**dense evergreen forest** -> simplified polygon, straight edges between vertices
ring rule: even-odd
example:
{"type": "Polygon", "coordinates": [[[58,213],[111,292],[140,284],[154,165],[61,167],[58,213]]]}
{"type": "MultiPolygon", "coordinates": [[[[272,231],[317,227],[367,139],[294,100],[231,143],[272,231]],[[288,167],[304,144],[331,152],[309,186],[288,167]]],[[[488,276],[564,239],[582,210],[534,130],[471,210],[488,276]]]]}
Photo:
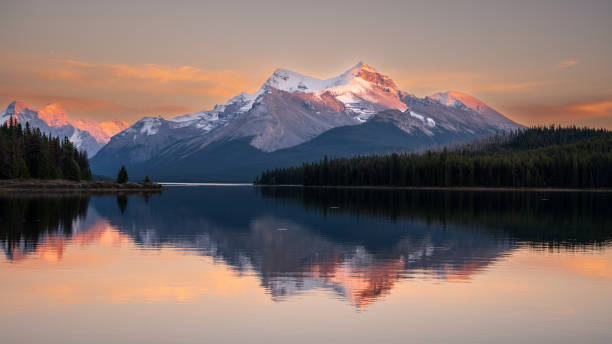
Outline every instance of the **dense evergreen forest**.
{"type": "Polygon", "coordinates": [[[283,168],[264,172],[255,179],[255,183],[268,185],[291,184],[314,186],[425,186],[446,187],[469,186],[500,187],[612,187],[612,132],[602,129],[551,126],[547,127],[535,127],[497,135],[468,144],[420,153],[392,154],[333,159],[326,158],[316,163],[306,163],[299,167],[283,168]]]}
{"type": "Polygon", "coordinates": [[[90,180],[92,176],[86,151],[78,151],[73,144],[66,138],[50,137],[44,134],[37,128],[33,129],[26,123],[25,128],[13,118],[0,127],[0,179],[24,179],[28,178],[47,179],[90,180]]]}

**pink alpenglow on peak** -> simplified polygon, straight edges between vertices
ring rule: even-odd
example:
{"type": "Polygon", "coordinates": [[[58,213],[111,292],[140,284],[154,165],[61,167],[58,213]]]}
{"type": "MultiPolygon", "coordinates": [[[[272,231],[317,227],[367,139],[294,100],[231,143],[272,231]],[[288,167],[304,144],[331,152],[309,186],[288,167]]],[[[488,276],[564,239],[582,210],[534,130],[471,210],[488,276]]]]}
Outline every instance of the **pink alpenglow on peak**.
{"type": "Polygon", "coordinates": [[[38,117],[50,126],[55,127],[62,126],[68,124],[71,122],[66,113],[62,105],[58,103],[52,103],[38,109],[38,117]]]}
{"type": "Polygon", "coordinates": [[[111,137],[120,132],[128,128],[131,125],[127,122],[122,120],[116,119],[112,120],[106,121],[100,123],[100,126],[105,133],[110,137],[111,137]]]}
{"type": "Polygon", "coordinates": [[[431,99],[447,106],[457,108],[464,106],[469,109],[488,119],[491,123],[495,123],[500,129],[509,130],[515,129],[515,123],[510,120],[496,110],[486,104],[473,96],[463,93],[455,91],[449,91],[442,93],[437,93],[429,97],[431,99]]]}
{"type": "Polygon", "coordinates": [[[129,123],[122,120],[111,120],[102,122],[98,122],[92,121],[88,119],[79,119],[81,120],[71,121],[72,125],[81,130],[89,132],[95,139],[99,142],[107,143],[111,137],[129,127],[129,123]]]}
{"type": "Polygon", "coordinates": [[[481,114],[489,110],[493,110],[483,102],[472,96],[467,94],[455,91],[449,91],[444,93],[437,93],[429,97],[445,105],[450,106],[456,106],[460,103],[473,110],[481,114]]]}
{"type": "Polygon", "coordinates": [[[72,126],[82,131],[88,132],[99,144],[106,144],[112,136],[128,128],[130,124],[122,120],[117,119],[100,122],[93,121],[85,118],[77,120],[70,119],[62,105],[58,103],[54,103],[48,104],[38,109],[19,101],[14,101],[2,114],[2,121],[4,122],[13,116],[19,121],[24,112],[28,111],[34,114],[43,122],[51,128],[57,128],[65,126],[72,126]]]}
{"type": "Polygon", "coordinates": [[[363,62],[360,62],[340,75],[329,79],[320,79],[304,75],[285,69],[277,69],[254,96],[254,98],[272,88],[285,92],[311,94],[317,99],[324,99],[326,95],[330,95],[336,100],[341,102],[348,112],[353,113],[356,121],[362,123],[372,117],[376,112],[386,109],[396,109],[404,112],[408,107],[401,100],[398,88],[391,78],[378,72],[377,70],[363,62]]]}

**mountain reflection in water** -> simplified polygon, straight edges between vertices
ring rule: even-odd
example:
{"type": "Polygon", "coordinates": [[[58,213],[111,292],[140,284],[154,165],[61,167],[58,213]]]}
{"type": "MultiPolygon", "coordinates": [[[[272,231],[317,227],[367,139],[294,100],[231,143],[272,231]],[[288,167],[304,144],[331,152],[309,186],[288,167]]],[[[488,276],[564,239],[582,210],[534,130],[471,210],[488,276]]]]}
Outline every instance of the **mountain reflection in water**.
{"type": "Polygon", "coordinates": [[[143,249],[171,247],[182,251],[211,257],[226,264],[241,274],[255,274],[274,300],[283,300],[305,291],[319,288],[330,289],[360,309],[389,293],[399,279],[417,278],[444,281],[466,281],[492,263],[519,248],[541,249],[598,250],[607,245],[612,237],[608,212],[612,205],[609,193],[557,192],[491,192],[352,189],[330,189],[223,187],[176,188],[156,196],[144,195],[96,196],[66,194],[50,195],[16,194],[0,196],[0,241],[8,261],[18,262],[34,255],[50,260],[61,261],[66,246],[72,244],[83,246],[102,241],[112,244],[130,240],[143,249]]]}

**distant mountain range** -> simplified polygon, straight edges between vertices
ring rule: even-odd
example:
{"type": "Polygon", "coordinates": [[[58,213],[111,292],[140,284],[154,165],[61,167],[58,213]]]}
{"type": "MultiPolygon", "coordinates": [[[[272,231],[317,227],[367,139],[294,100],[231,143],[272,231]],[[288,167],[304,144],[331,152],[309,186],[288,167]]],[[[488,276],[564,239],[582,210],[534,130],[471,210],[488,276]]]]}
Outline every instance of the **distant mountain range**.
{"type": "MultiPolygon", "coordinates": [[[[283,69],[277,69],[254,94],[241,93],[222,105],[217,105],[211,110],[179,116],[168,120],[161,117],[145,117],[111,138],[91,160],[92,171],[96,174],[114,176],[121,165],[126,165],[132,178],[141,178],[148,174],[156,180],[197,181],[250,181],[263,170],[318,160],[326,155],[335,157],[377,153],[402,152],[473,139],[522,127],[472,96],[457,92],[438,93],[428,97],[420,98],[400,90],[393,80],[361,62],[337,77],[321,80],[283,69]]],[[[75,139],[85,143],[87,134],[93,137],[93,130],[75,122],[67,122],[80,132],[75,139]]]]}
{"type": "Polygon", "coordinates": [[[97,122],[86,119],[72,120],[68,117],[63,107],[59,104],[55,103],[47,105],[39,109],[36,109],[21,102],[13,101],[4,111],[0,113],[0,123],[5,123],[13,117],[24,126],[28,122],[32,128],[38,128],[45,134],[60,138],[67,137],[74,143],[77,148],[87,151],[90,157],[96,154],[110,139],[115,134],[129,127],[127,122],[120,120],[113,120],[101,122],[97,122]]]}

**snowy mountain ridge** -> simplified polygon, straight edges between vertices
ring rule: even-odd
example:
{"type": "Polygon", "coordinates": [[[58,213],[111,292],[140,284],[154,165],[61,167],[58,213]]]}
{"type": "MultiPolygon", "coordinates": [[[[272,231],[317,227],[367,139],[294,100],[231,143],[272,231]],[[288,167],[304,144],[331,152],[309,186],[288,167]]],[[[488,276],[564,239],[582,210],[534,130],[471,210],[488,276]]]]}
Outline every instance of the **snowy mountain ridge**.
{"type": "Polygon", "coordinates": [[[237,115],[250,111],[264,95],[270,94],[272,89],[293,94],[310,94],[319,102],[324,102],[325,95],[330,95],[342,104],[346,111],[351,114],[355,124],[362,123],[381,110],[389,108],[405,111],[408,107],[399,99],[397,85],[389,78],[379,73],[372,67],[362,61],[338,76],[327,79],[318,79],[285,69],[276,69],[273,73],[255,93],[251,94],[243,92],[230,99],[225,105],[217,105],[211,110],[206,110],[191,114],[181,115],[167,120],[176,123],[175,128],[193,126],[206,133],[226,124],[237,115]],[[225,111],[232,107],[231,113],[225,111]]]}
{"type": "Polygon", "coordinates": [[[358,154],[375,154],[393,151],[409,151],[430,146],[468,140],[522,127],[473,97],[457,92],[438,93],[429,97],[420,98],[400,90],[392,79],[362,61],[334,78],[319,79],[284,69],[278,69],[252,94],[241,92],[226,103],[207,110],[166,119],[159,117],[145,117],[111,139],[92,160],[92,167],[100,173],[115,173],[122,163],[137,173],[156,173],[168,179],[217,180],[244,180],[266,168],[284,166],[320,159],[323,155],[352,156],[358,154]]]}
{"type": "Polygon", "coordinates": [[[66,113],[62,105],[58,103],[52,103],[38,109],[36,109],[22,102],[14,101],[0,114],[0,123],[5,123],[13,117],[24,126],[27,121],[32,128],[38,128],[44,133],[51,136],[68,137],[71,142],[78,148],[87,151],[89,156],[95,155],[99,149],[107,143],[113,135],[129,127],[127,122],[119,120],[112,120],[101,122],[97,122],[86,119],[71,120],[66,113]]]}

